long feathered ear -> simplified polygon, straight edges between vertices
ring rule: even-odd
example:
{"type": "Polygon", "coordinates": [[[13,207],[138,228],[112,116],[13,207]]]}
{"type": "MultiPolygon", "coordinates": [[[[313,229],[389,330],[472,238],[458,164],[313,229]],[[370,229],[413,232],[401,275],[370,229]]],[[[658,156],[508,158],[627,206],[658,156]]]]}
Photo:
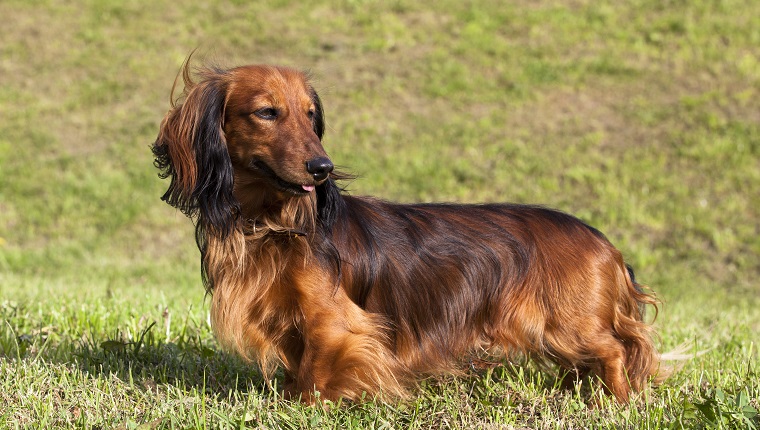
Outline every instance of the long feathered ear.
{"type": "MultiPolygon", "coordinates": [[[[330,231],[333,225],[340,216],[345,204],[341,195],[341,190],[337,185],[335,180],[346,179],[351,179],[352,176],[337,172],[333,172],[328,180],[316,187],[318,221],[323,229],[330,231]]],[[[313,128],[315,133],[321,141],[323,138],[325,126],[324,113],[321,100],[316,92],[312,87],[311,92],[311,97],[315,107],[315,112],[313,118],[313,128]]]]}
{"type": "Polygon", "coordinates": [[[240,210],[239,203],[233,195],[233,170],[222,129],[226,95],[226,71],[206,69],[200,71],[200,82],[193,83],[188,59],[183,68],[184,92],[184,101],[178,104],[173,102],[172,107],[162,122],[157,139],[152,148],[156,167],[161,170],[160,178],[170,178],[170,184],[162,199],[196,221],[199,230],[225,238],[235,227],[240,210]]]}
{"type": "Polygon", "coordinates": [[[312,101],[315,106],[315,111],[313,119],[313,125],[314,131],[318,137],[320,141],[322,140],[325,126],[324,121],[324,114],[321,101],[317,93],[314,89],[311,89],[311,95],[312,101]]]}
{"type": "MultiPolygon", "coordinates": [[[[335,180],[350,180],[355,178],[352,175],[341,172],[333,171],[327,181],[316,187],[317,203],[317,213],[319,225],[326,231],[331,231],[334,224],[341,216],[345,207],[345,202],[341,194],[342,190],[337,184],[335,180]]],[[[316,134],[321,141],[323,138],[325,127],[324,113],[321,100],[316,92],[312,87],[311,92],[311,97],[315,107],[315,113],[313,119],[313,127],[316,134]]]]}
{"type": "Polygon", "coordinates": [[[334,224],[340,217],[344,209],[345,203],[341,195],[341,191],[333,178],[330,178],[322,184],[316,187],[317,203],[317,213],[319,225],[326,231],[330,232],[334,224]]]}

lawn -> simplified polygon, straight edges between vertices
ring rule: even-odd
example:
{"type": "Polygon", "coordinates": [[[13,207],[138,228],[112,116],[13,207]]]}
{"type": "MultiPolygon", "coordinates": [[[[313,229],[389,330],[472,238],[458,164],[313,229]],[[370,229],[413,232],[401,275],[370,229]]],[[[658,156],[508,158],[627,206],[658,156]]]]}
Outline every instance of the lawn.
{"type": "Polygon", "coordinates": [[[191,6],[169,1],[65,0],[3,0],[0,6],[0,358],[0,428],[422,428],[760,428],[760,96],[760,3],[752,0],[504,2],[337,0],[248,2],[211,0],[191,6]],[[599,385],[589,380],[578,391],[559,390],[557,376],[522,361],[462,376],[426,380],[413,400],[397,403],[368,402],[321,409],[281,400],[275,381],[263,381],[257,370],[220,351],[211,334],[191,222],[159,199],[168,184],[158,178],[149,147],[169,106],[170,89],[181,64],[194,48],[199,61],[225,66],[270,62],[310,70],[325,107],[327,128],[324,145],[335,163],[358,178],[346,184],[350,192],[406,202],[430,201],[539,203],[572,213],[605,232],[663,302],[655,324],[661,351],[683,347],[691,356],[668,381],[627,405],[590,401],[599,385]]]}

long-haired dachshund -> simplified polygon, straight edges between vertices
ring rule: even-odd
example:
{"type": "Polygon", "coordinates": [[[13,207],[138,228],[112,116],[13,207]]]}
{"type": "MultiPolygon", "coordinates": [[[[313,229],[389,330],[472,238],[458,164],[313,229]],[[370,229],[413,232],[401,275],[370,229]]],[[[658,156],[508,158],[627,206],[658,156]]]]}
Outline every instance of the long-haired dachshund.
{"type": "Polygon", "coordinates": [[[187,61],[183,69],[184,94],[165,116],[152,149],[162,177],[171,181],[163,199],[194,220],[205,286],[211,295],[211,320],[216,337],[224,347],[259,365],[266,377],[279,365],[286,371],[285,394],[305,401],[370,398],[374,396],[403,397],[420,377],[457,371],[478,352],[520,353],[559,365],[576,378],[597,374],[606,390],[622,403],[657,376],[660,362],[642,314],[645,305],[655,305],[655,299],[638,285],[620,253],[600,232],[567,214],[541,207],[509,204],[397,204],[373,198],[347,195],[336,183],[341,177],[323,148],[324,116],[321,101],[305,74],[291,69],[271,66],[246,66],[229,69],[200,68],[195,79],[187,61]]]}

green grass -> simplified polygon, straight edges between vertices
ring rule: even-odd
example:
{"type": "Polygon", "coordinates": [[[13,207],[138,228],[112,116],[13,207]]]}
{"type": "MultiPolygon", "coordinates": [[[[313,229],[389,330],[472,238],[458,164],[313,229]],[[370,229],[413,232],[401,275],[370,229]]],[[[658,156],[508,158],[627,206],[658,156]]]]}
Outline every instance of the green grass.
{"type": "Polygon", "coordinates": [[[164,1],[4,1],[0,5],[0,327],[0,428],[656,428],[760,428],[760,359],[760,85],[760,3],[754,1],[508,2],[437,2],[344,0],[246,2],[209,0],[192,7],[164,1]],[[329,122],[324,143],[334,161],[359,177],[349,185],[350,192],[403,201],[509,201],[547,204],[577,215],[604,231],[664,301],[656,326],[662,351],[686,344],[697,354],[663,385],[632,405],[590,404],[597,384],[584,384],[578,392],[557,390],[557,378],[527,363],[514,363],[476,374],[425,381],[417,397],[400,405],[371,402],[324,410],[287,402],[250,367],[219,350],[211,335],[191,223],[159,199],[167,184],[157,178],[149,148],[168,105],[171,85],[183,59],[196,47],[200,57],[220,64],[277,63],[313,71],[329,122]]]}

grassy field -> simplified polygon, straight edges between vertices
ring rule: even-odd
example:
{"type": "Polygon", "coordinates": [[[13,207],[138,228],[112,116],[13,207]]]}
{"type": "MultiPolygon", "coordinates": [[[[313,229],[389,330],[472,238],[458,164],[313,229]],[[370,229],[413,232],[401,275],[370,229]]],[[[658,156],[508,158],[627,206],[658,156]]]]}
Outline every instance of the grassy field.
{"type": "Polygon", "coordinates": [[[0,428],[487,428],[760,428],[760,281],[760,2],[750,0],[638,1],[441,1],[428,5],[414,1],[335,0],[250,2],[210,0],[191,7],[168,1],[64,0],[3,0],[0,4],[0,388],[0,428]],[[324,144],[335,162],[359,177],[348,185],[353,194],[371,194],[399,201],[504,201],[540,203],[573,213],[605,232],[663,301],[656,324],[662,351],[685,345],[694,354],[673,377],[631,405],[590,405],[595,383],[576,392],[557,389],[557,376],[519,362],[469,376],[425,381],[415,400],[399,404],[367,403],[322,410],[287,402],[251,368],[220,351],[211,336],[191,222],[158,199],[167,184],[158,179],[149,149],[168,106],[171,85],[182,61],[196,47],[198,57],[227,67],[245,63],[277,63],[311,70],[326,109],[328,126],[324,144]]]}

